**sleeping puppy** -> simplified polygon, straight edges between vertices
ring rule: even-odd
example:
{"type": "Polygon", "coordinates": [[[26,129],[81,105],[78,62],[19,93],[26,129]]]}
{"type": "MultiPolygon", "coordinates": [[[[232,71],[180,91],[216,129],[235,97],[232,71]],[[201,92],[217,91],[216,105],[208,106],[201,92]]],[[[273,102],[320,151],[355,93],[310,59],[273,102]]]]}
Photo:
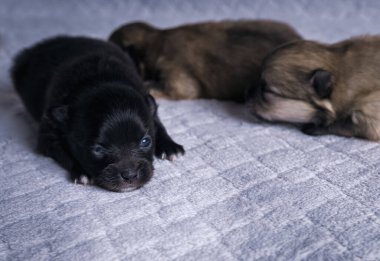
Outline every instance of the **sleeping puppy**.
{"type": "Polygon", "coordinates": [[[157,114],[157,105],[144,87],[130,58],[117,47],[110,43],[83,37],[67,37],[63,36],[46,40],[22,52],[16,57],[12,72],[14,85],[25,106],[34,119],[39,122],[38,144],[37,148],[39,152],[54,159],[71,173],[74,180],[84,183],[91,181],[109,190],[121,192],[136,189],[148,182],[153,172],[153,155],[162,158],[172,159],[175,155],[184,153],[183,147],[174,142],[168,135],[157,114]]]}
{"type": "Polygon", "coordinates": [[[252,113],[258,117],[270,121],[277,121],[303,124],[303,131],[308,134],[315,135],[334,134],[344,136],[354,136],[372,140],[380,140],[380,36],[350,38],[349,40],[330,45],[309,41],[301,41],[285,45],[279,48],[266,58],[263,64],[261,79],[261,84],[258,88],[254,86],[250,92],[250,99],[248,103],[252,113]]]}
{"type": "Polygon", "coordinates": [[[256,85],[259,80],[259,68],[264,57],[273,49],[281,44],[300,39],[299,35],[289,26],[283,23],[271,21],[242,21],[209,22],[187,25],[166,29],[158,29],[144,23],[131,23],[122,26],[111,34],[110,40],[120,46],[133,57],[145,82],[153,88],[151,92],[156,98],[179,99],[188,99],[205,98],[225,100],[244,101],[245,92],[249,86],[256,85]]]}

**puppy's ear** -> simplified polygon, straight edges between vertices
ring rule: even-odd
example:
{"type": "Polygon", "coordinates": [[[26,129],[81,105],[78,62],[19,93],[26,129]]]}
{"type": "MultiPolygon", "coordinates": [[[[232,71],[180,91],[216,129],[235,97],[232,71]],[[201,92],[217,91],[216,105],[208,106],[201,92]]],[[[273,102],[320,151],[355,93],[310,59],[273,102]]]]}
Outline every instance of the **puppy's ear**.
{"type": "Polygon", "coordinates": [[[329,72],[325,70],[321,69],[320,69],[313,71],[313,72],[311,76],[311,84],[313,88],[319,97],[323,99],[329,98],[333,89],[334,79],[333,75],[329,72]]]}
{"type": "Polygon", "coordinates": [[[149,107],[151,114],[152,115],[156,115],[158,106],[154,98],[154,97],[149,94],[145,97],[146,101],[149,107]]]}

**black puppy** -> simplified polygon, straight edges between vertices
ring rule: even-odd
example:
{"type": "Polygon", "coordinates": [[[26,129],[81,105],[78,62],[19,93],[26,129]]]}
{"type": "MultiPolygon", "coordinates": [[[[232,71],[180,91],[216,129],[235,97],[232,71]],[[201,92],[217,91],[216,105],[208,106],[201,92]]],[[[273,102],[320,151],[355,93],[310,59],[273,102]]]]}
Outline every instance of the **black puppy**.
{"type": "Polygon", "coordinates": [[[110,43],[83,37],[68,37],[62,36],[46,40],[20,53],[16,58],[11,72],[14,85],[31,115],[40,123],[37,148],[39,152],[54,159],[71,173],[75,181],[79,180],[83,183],[93,180],[96,184],[113,191],[126,191],[140,187],[151,179],[153,171],[153,154],[161,158],[172,159],[175,155],[184,153],[183,147],[172,140],[159,120],[155,101],[144,87],[130,58],[117,47],[110,43]]]}

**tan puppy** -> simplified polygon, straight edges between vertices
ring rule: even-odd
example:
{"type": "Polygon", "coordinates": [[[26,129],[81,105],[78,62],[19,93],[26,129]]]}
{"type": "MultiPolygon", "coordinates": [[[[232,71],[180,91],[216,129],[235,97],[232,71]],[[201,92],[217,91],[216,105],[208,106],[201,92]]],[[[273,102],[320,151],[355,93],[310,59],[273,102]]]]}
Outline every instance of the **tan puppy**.
{"type": "Polygon", "coordinates": [[[259,84],[259,67],[264,57],[277,46],[292,41],[301,39],[299,35],[290,27],[286,24],[272,21],[250,21],[230,21],[201,23],[181,26],[173,28],[160,30],[144,23],[134,23],[123,25],[110,35],[110,40],[129,52],[137,64],[145,81],[152,83],[155,88],[152,92],[153,96],[175,99],[211,98],[225,100],[244,101],[245,92],[250,86],[259,84]]]}
{"type": "Polygon", "coordinates": [[[304,123],[303,132],[313,135],[334,134],[345,136],[355,136],[373,140],[380,140],[380,36],[353,38],[345,41],[330,45],[309,41],[301,41],[283,46],[274,51],[263,63],[261,84],[259,88],[255,88],[250,91],[251,98],[248,104],[253,114],[260,118],[270,121],[276,121],[298,123],[304,123]]]}

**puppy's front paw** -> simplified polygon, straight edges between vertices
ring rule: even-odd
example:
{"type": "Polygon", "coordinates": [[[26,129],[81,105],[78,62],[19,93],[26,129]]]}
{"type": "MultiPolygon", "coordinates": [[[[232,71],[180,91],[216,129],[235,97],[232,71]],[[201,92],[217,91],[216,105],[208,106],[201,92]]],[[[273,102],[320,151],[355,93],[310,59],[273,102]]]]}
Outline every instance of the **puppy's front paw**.
{"type": "Polygon", "coordinates": [[[71,178],[74,183],[75,184],[88,185],[92,185],[93,183],[93,179],[88,176],[84,174],[75,173],[71,173],[71,178]]]}
{"type": "Polygon", "coordinates": [[[160,158],[161,159],[166,159],[170,161],[172,161],[177,157],[180,155],[184,155],[185,153],[183,146],[176,143],[172,140],[167,139],[169,140],[165,140],[157,141],[155,152],[156,157],[160,158]]]}

